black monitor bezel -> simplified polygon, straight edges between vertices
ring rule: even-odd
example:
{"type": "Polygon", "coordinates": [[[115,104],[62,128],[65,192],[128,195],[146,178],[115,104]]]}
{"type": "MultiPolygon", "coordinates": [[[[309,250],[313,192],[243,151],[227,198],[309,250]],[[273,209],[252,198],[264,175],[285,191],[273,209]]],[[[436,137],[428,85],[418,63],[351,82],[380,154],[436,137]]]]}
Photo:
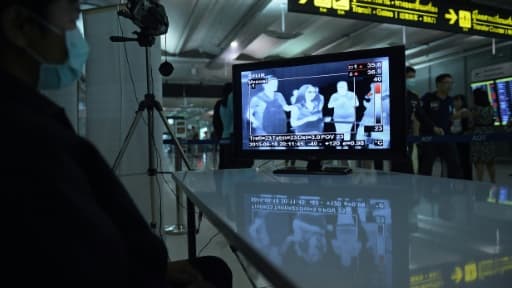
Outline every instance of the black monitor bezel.
{"type": "Polygon", "coordinates": [[[405,72],[405,46],[400,46],[389,47],[329,54],[308,56],[295,58],[239,64],[233,65],[232,71],[233,75],[234,127],[234,135],[233,140],[234,148],[233,152],[237,158],[250,159],[300,159],[310,161],[318,160],[339,159],[364,160],[373,159],[385,160],[402,159],[406,158],[406,140],[407,134],[405,72]],[[297,149],[283,150],[247,150],[243,149],[242,123],[245,119],[242,110],[241,72],[281,67],[285,67],[345,61],[379,57],[389,57],[389,73],[395,77],[390,77],[390,95],[398,95],[402,97],[390,97],[391,145],[390,149],[374,150],[361,150],[357,149],[339,150],[301,150],[297,149]]]}

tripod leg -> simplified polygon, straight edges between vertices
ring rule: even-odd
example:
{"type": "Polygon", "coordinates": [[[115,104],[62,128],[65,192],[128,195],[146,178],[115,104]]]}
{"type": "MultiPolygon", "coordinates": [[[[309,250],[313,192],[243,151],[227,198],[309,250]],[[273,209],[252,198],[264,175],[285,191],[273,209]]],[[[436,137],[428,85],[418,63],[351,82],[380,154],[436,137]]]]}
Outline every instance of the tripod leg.
{"type": "MultiPolygon", "coordinates": [[[[153,107],[149,107],[147,110],[148,138],[148,156],[149,164],[148,170],[150,195],[151,215],[151,221],[150,226],[154,233],[157,229],[156,199],[155,190],[156,185],[158,185],[156,177],[157,177],[157,168],[155,164],[155,155],[154,151],[156,144],[154,138],[154,118],[153,107]]],[[[158,200],[161,201],[161,198],[158,200]]]]}
{"type": "Polygon", "coordinates": [[[189,171],[192,170],[192,167],[185,154],[183,148],[178,140],[175,135],[175,134],[170,127],[167,121],[162,112],[158,108],[157,110],[159,115],[167,131],[172,137],[176,143],[176,147],[178,148],[178,152],[183,160],[186,166],[189,171]]]}
{"type": "Polygon", "coordinates": [[[118,170],[120,163],[121,160],[125,153],[129,143],[133,135],[138,123],[142,117],[143,113],[142,109],[136,112],[136,116],[133,121],[126,136],[124,140],[121,148],[116,158],[113,166],[113,170],[116,171],[118,170]]]}

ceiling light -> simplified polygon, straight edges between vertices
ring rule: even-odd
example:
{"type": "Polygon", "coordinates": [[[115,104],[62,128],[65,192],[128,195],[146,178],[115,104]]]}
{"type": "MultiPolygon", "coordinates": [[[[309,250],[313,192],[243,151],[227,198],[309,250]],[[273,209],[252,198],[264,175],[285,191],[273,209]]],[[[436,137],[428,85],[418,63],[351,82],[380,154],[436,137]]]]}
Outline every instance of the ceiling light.
{"type": "Polygon", "coordinates": [[[239,47],[238,46],[238,42],[237,41],[233,41],[230,43],[230,47],[233,48],[239,47]]]}

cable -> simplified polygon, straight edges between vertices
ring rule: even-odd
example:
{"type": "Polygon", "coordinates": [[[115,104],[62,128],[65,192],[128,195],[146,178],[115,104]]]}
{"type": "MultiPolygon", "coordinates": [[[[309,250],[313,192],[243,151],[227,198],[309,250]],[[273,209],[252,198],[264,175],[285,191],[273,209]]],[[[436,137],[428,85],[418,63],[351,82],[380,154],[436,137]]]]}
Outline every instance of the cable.
{"type": "Polygon", "coordinates": [[[207,244],[204,244],[202,248],[199,250],[198,255],[199,257],[202,254],[203,250],[207,248],[216,237],[220,235],[220,232],[215,233],[212,237],[211,235],[210,239],[205,243],[207,244]]]}
{"type": "Polygon", "coordinates": [[[233,246],[230,245],[230,248],[233,253],[236,257],[242,268],[253,288],[258,288],[257,286],[251,277],[250,277],[248,272],[245,266],[241,260],[241,259],[236,250],[233,246]]]}
{"type": "MultiPolygon", "coordinates": [[[[129,60],[126,42],[123,42],[123,46],[124,50],[125,58],[129,72],[129,75],[132,86],[133,92],[133,96],[137,104],[138,102],[139,104],[139,99],[138,99],[136,91],[136,87],[133,75],[133,72],[131,68],[131,64],[129,60]]],[[[124,37],[124,31],[121,24],[121,19],[119,14],[117,14],[119,28],[121,33],[121,36],[124,37]]]]}

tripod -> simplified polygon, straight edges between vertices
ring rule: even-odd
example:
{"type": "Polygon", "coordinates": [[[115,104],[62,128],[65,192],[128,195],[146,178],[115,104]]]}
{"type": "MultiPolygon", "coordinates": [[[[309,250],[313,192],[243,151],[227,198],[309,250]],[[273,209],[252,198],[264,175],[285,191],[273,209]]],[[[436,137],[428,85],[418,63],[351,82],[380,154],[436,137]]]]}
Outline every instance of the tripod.
{"type": "Polygon", "coordinates": [[[189,162],[186,157],[183,149],[163,114],[163,109],[161,104],[156,100],[151,83],[149,48],[155,44],[155,37],[147,35],[142,32],[135,32],[138,38],[132,38],[117,36],[110,37],[111,42],[138,42],[141,47],[145,47],[147,91],[143,99],[139,104],[136,114],[113,165],[113,170],[117,171],[137,126],[143,116],[145,110],[147,113],[147,125],[148,147],[148,167],[147,174],[150,179],[149,188],[150,192],[151,218],[150,226],[154,233],[157,229],[156,218],[157,220],[155,205],[155,191],[156,179],[158,172],[155,166],[154,144],[154,112],[156,111],[163,123],[167,131],[175,142],[178,151],[188,170],[192,170],[189,162]]]}

